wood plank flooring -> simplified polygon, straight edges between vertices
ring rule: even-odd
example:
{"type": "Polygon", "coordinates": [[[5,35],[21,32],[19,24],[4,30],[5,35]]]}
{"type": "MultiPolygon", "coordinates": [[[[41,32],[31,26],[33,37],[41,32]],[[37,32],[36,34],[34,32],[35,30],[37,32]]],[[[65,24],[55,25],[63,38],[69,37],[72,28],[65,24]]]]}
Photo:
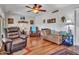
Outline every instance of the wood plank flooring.
{"type": "Polygon", "coordinates": [[[31,55],[47,55],[53,53],[54,53],[59,50],[66,48],[64,45],[59,45],[51,42],[38,37],[30,37],[32,38],[28,38],[27,49],[28,47],[31,51],[27,53],[26,49],[24,49],[21,51],[19,51],[12,54],[18,54],[31,55]]]}
{"type": "MultiPolygon", "coordinates": [[[[46,40],[41,37],[28,37],[27,42],[27,46],[23,49],[19,51],[13,53],[12,55],[49,55],[61,50],[62,52],[62,49],[67,49],[72,51],[78,54],[79,54],[79,46],[69,46],[59,45],[52,42],[46,40]],[[28,48],[28,49],[27,50],[27,48],[28,48]]],[[[0,52],[2,52],[1,55],[5,54],[1,51],[0,52]]]]}

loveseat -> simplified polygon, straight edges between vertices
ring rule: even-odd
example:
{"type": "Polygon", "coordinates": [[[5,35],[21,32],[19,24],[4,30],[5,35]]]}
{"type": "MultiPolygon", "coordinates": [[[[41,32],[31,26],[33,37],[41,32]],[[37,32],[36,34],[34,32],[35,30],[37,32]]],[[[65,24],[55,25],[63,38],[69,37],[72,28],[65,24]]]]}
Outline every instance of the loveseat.
{"type": "Polygon", "coordinates": [[[62,42],[62,37],[59,32],[53,30],[46,28],[48,29],[42,29],[42,35],[44,40],[47,40],[57,44],[61,44],[62,42]]]}

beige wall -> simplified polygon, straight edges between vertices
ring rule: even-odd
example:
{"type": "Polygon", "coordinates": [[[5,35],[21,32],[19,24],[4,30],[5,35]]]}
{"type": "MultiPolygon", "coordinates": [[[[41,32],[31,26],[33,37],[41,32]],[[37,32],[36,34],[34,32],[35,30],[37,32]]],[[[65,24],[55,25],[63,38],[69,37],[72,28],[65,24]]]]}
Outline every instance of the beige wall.
{"type": "Polygon", "coordinates": [[[1,36],[2,35],[4,34],[3,29],[4,25],[3,27],[3,22],[5,18],[5,16],[3,11],[0,7],[0,17],[1,15],[0,19],[0,41],[2,37],[1,36]]]}
{"type": "MultiPolygon", "coordinates": [[[[72,20],[73,23],[74,21],[74,17],[73,13],[71,14],[65,14],[61,12],[59,12],[54,14],[50,13],[46,13],[39,15],[35,17],[26,17],[26,19],[29,23],[27,24],[18,24],[19,19],[20,21],[20,16],[16,15],[11,15],[7,16],[7,18],[10,17],[14,18],[14,24],[7,24],[7,27],[14,26],[19,26],[22,30],[22,28],[26,28],[24,29],[29,32],[30,27],[31,25],[30,26],[30,20],[34,20],[34,24],[40,28],[40,29],[45,28],[49,28],[53,30],[60,31],[68,31],[68,26],[62,23],[61,21],[61,17],[64,16],[66,17],[66,20],[72,20]],[[47,19],[51,19],[52,18],[56,18],[56,23],[47,23],[47,19]],[[44,18],[46,21],[46,23],[43,23],[44,18]]],[[[75,35],[74,32],[74,27],[71,26],[71,27],[73,34],[74,35],[75,35]]],[[[7,21],[6,20],[6,22],[7,22],[7,21]]]]}
{"type": "Polygon", "coordinates": [[[19,20],[20,22],[20,16],[14,15],[16,16],[12,15],[9,15],[7,18],[10,18],[9,17],[14,19],[14,23],[12,24],[8,24],[8,23],[7,19],[6,19],[7,25],[7,27],[10,27],[15,26],[20,27],[20,30],[24,29],[26,29],[24,30],[29,32],[30,28],[31,24],[30,26],[30,20],[35,20],[35,18],[31,17],[27,18],[29,17],[26,17],[25,21],[28,21],[27,25],[26,23],[18,23],[19,20]]]}
{"type": "Polygon", "coordinates": [[[73,20],[72,17],[67,17],[69,16],[63,13],[59,12],[54,14],[50,13],[48,13],[50,14],[46,13],[39,15],[36,17],[35,18],[31,17],[27,18],[29,17],[26,17],[26,20],[29,21],[29,23],[27,24],[18,24],[19,19],[20,21],[20,16],[14,15],[16,16],[12,15],[10,15],[6,18],[10,17],[14,18],[14,24],[7,24],[7,27],[14,26],[19,26],[20,28],[24,28],[28,30],[29,30],[30,25],[31,27],[30,22],[31,18],[33,21],[34,19],[34,24],[40,28],[40,29],[43,28],[49,28],[53,30],[60,31],[67,31],[68,30],[67,26],[62,23],[61,21],[61,17],[64,16],[65,16],[67,21],[69,19],[73,20]],[[56,23],[47,23],[47,19],[51,19],[52,18],[56,18],[56,23]],[[46,23],[43,23],[44,18],[46,21],[46,23]]]}

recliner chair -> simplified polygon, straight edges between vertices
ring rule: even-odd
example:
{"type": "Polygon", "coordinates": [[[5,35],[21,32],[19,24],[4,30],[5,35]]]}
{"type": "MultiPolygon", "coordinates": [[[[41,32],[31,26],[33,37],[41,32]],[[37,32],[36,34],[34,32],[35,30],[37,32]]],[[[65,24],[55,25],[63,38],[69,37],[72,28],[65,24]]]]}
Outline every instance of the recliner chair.
{"type": "Polygon", "coordinates": [[[7,41],[3,42],[5,47],[5,51],[8,53],[12,53],[16,51],[20,50],[26,47],[27,40],[27,36],[25,34],[25,39],[24,37],[22,38],[20,31],[21,30],[17,27],[10,27],[5,29],[5,34],[6,38],[4,39],[7,41]]]}

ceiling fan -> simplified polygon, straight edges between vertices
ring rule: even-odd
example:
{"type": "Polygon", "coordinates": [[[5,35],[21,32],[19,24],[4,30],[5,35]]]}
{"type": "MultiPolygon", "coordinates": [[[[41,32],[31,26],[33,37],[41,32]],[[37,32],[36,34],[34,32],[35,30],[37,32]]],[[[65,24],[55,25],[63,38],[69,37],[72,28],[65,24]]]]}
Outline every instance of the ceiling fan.
{"type": "Polygon", "coordinates": [[[41,9],[42,7],[42,5],[36,4],[35,3],[33,7],[28,6],[24,6],[26,7],[32,9],[26,12],[33,12],[37,14],[38,13],[41,11],[42,12],[46,12],[46,10],[41,9]]]}

